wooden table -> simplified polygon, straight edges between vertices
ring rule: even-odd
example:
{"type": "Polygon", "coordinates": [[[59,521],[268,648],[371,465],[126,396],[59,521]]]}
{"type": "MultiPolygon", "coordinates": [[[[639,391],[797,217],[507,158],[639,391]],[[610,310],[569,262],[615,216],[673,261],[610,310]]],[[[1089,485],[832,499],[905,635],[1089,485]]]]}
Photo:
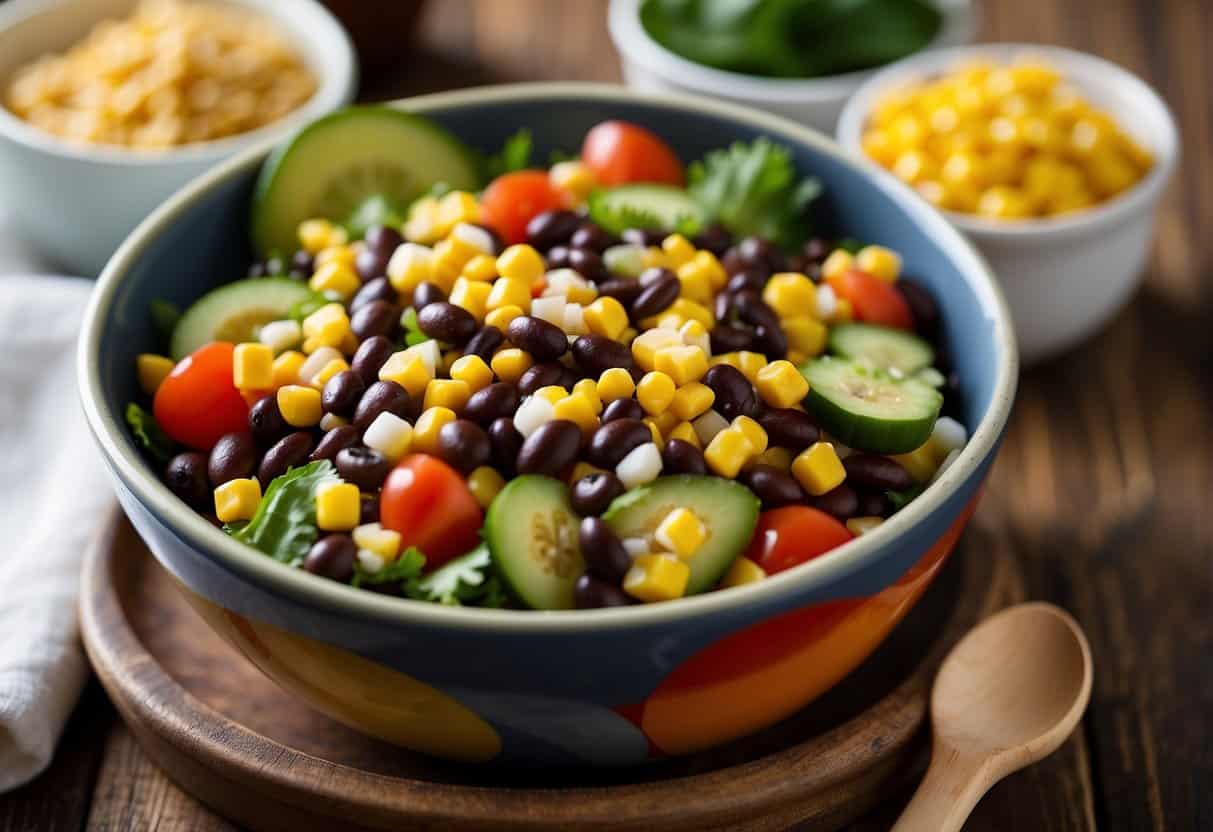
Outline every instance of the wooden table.
{"type": "MultiPolygon", "coordinates": [[[[1097,671],[1092,704],[1081,730],[1054,758],[1004,781],[982,802],[968,830],[1213,830],[1213,368],[1213,287],[1205,282],[1213,253],[1202,219],[1213,216],[1213,50],[1213,4],[1188,0],[986,0],[982,39],[1056,42],[1103,55],[1143,76],[1159,88],[1179,118],[1185,144],[1182,167],[1162,206],[1157,244],[1146,286],[1103,334],[1067,357],[1024,373],[1012,427],[976,521],[1021,558],[1034,596],[1072,609],[1091,637],[1097,671]]],[[[447,0],[431,4],[419,45],[401,48],[407,58],[395,77],[369,82],[365,97],[379,98],[464,85],[533,79],[618,80],[618,62],[605,31],[605,0],[447,0]]],[[[233,828],[172,785],[140,751],[95,682],[86,689],[51,768],[36,781],[0,799],[0,830],[228,830],[233,828]]],[[[905,798],[899,795],[856,830],[885,830],[905,798]]]]}

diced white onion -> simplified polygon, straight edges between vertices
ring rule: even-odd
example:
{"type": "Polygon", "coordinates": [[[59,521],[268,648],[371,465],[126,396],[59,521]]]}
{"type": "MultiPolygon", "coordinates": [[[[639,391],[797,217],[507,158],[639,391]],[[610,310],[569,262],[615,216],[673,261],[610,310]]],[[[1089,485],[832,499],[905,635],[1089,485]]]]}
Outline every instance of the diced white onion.
{"type": "Polygon", "coordinates": [[[530,396],[523,400],[513,417],[514,426],[524,438],[528,437],[541,426],[554,418],[554,406],[545,398],[538,396],[530,396]]]}
{"type": "Polygon", "coordinates": [[[718,433],[729,426],[729,422],[715,410],[709,410],[693,421],[692,425],[702,445],[706,447],[718,433]]]}
{"type": "Polygon", "coordinates": [[[616,475],[628,490],[655,480],[661,474],[662,460],[660,451],[655,443],[649,442],[638,446],[628,453],[618,464],[615,469],[616,475]]]}

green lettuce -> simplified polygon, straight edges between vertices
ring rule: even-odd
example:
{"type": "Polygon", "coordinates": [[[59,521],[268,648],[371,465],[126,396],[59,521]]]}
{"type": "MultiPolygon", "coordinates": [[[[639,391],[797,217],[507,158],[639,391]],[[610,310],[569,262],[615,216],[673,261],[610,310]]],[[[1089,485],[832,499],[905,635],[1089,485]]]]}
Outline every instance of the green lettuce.
{"type": "Polygon", "coordinates": [[[164,464],[173,457],[176,447],[172,439],[167,436],[157,423],[152,413],[132,401],[126,408],[125,419],[131,430],[137,444],[156,460],[164,464]]]}
{"type": "Polygon", "coordinates": [[[327,460],[320,460],[288,471],[271,482],[251,520],[242,527],[227,530],[233,537],[251,545],[281,562],[294,566],[301,565],[308,551],[318,538],[315,498],[317,488],[324,484],[340,481],[332,464],[327,460]]]}
{"type": "Polygon", "coordinates": [[[500,608],[508,605],[508,598],[498,578],[492,571],[492,563],[487,544],[482,544],[469,552],[451,561],[428,575],[411,580],[406,587],[407,595],[413,599],[448,605],[469,605],[500,608]]]}

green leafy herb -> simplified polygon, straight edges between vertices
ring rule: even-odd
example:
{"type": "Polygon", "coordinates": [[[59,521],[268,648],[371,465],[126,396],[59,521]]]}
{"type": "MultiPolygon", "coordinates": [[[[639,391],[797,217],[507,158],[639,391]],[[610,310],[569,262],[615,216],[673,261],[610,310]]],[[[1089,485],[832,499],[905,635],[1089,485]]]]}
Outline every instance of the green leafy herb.
{"type": "Polygon", "coordinates": [[[823,191],[819,181],[812,177],[798,178],[789,150],[762,137],[750,143],[736,142],[728,148],[711,152],[702,161],[692,164],[688,170],[688,191],[700,204],[710,219],[718,221],[738,236],[758,234],[788,249],[798,246],[809,236],[808,207],[823,191]]]}
{"type": "Polygon", "coordinates": [[[158,343],[167,348],[171,340],[172,334],[181,316],[181,311],[177,305],[162,299],[155,299],[148,305],[153,328],[158,343]]]}
{"type": "Polygon", "coordinates": [[[347,218],[342,223],[351,239],[361,239],[369,228],[377,225],[399,227],[404,223],[404,211],[396,201],[382,194],[375,194],[360,202],[347,218]]]}
{"type": "Polygon", "coordinates": [[[290,308],[288,312],[289,317],[300,322],[323,306],[330,302],[326,296],[318,292],[312,294],[305,298],[294,303],[290,308]]]}
{"type": "Polygon", "coordinates": [[[128,404],[125,413],[125,419],[133,434],[137,444],[156,460],[163,463],[171,459],[175,452],[175,443],[162,431],[151,412],[133,402],[128,404]]]}
{"type": "Polygon", "coordinates": [[[902,509],[923,492],[924,488],[922,485],[915,485],[908,489],[901,491],[886,491],[885,493],[893,507],[894,512],[898,511],[902,509]]]}
{"type": "Polygon", "coordinates": [[[401,317],[401,325],[405,331],[405,335],[404,339],[406,346],[413,346],[432,339],[419,329],[416,310],[410,306],[404,312],[401,317]]]}
{"type": "Polygon", "coordinates": [[[837,247],[853,255],[858,253],[864,246],[863,242],[853,237],[845,237],[837,243],[837,247]]]}
{"type": "Polygon", "coordinates": [[[251,520],[243,527],[232,532],[232,536],[255,547],[279,561],[293,566],[301,564],[308,550],[317,539],[315,497],[317,488],[326,483],[339,481],[333,466],[328,460],[320,460],[300,467],[291,469],[271,482],[251,520]]]}
{"type": "Polygon", "coordinates": [[[469,552],[453,560],[426,576],[410,581],[406,589],[410,598],[449,605],[472,605],[484,607],[502,607],[508,605],[508,598],[498,578],[492,572],[492,561],[486,544],[482,544],[469,552]]]}
{"type": "Polygon", "coordinates": [[[425,557],[416,547],[410,547],[396,559],[377,572],[368,572],[358,563],[355,567],[355,574],[351,582],[352,586],[357,587],[368,585],[381,585],[399,583],[403,586],[408,581],[418,578],[425,563],[425,557]]]}
{"type": "Polygon", "coordinates": [[[525,169],[530,166],[533,149],[533,142],[531,130],[522,128],[507,138],[501,150],[485,158],[483,165],[483,173],[484,181],[488,182],[502,174],[525,169]]]}

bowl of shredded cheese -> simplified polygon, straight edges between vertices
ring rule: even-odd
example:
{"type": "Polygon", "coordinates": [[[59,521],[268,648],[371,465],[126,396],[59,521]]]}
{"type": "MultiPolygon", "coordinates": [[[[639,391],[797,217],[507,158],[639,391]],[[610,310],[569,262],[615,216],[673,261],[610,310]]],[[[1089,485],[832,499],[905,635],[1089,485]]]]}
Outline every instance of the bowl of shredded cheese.
{"type": "Polygon", "coordinates": [[[15,228],[49,258],[81,274],[95,275],[125,235],[170,193],[215,163],[254,143],[279,139],[284,132],[351,101],[358,81],[355,54],[344,29],[321,4],[310,0],[68,0],[53,3],[19,0],[0,9],[0,191],[15,228]]]}

